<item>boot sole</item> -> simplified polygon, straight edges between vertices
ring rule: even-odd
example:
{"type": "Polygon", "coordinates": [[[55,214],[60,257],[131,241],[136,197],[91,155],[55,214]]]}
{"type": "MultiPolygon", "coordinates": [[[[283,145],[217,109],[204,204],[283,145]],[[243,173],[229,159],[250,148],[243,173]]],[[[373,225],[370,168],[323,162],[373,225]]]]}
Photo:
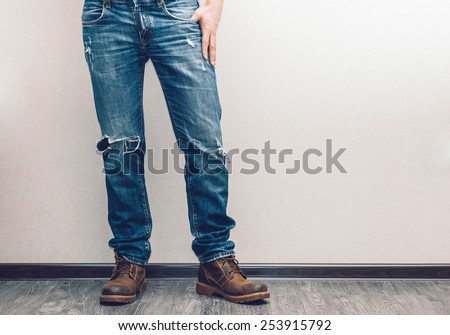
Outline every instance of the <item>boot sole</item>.
{"type": "Polygon", "coordinates": [[[264,299],[270,297],[270,293],[267,291],[253,293],[245,295],[234,296],[226,294],[221,290],[215,287],[200,282],[196,282],[196,291],[198,294],[210,296],[214,294],[217,294],[221,296],[225,299],[232,302],[237,303],[244,303],[264,299]]]}
{"type": "MultiPolygon", "coordinates": [[[[127,303],[131,303],[135,301],[137,297],[137,294],[127,296],[125,295],[102,295],[104,294],[100,295],[100,302],[103,303],[121,303],[125,304],[127,303]]],[[[144,293],[146,290],[148,286],[148,281],[144,280],[138,288],[137,293],[144,293]]]]}

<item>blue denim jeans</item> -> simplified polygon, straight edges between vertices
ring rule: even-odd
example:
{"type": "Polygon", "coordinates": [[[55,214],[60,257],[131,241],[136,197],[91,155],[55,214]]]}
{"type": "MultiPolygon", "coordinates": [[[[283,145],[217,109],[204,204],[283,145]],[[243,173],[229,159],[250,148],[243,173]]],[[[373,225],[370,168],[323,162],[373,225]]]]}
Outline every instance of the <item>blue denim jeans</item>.
{"type": "Polygon", "coordinates": [[[152,227],[152,221],[144,177],[144,159],[146,151],[143,110],[143,92],[144,70],[147,61],[151,60],[161,85],[177,142],[185,157],[184,175],[186,188],[190,230],[193,236],[192,249],[202,263],[234,254],[234,242],[228,239],[235,222],[226,212],[228,197],[228,183],[227,156],[223,149],[220,123],[221,111],[214,67],[202,57],[201,48],[202,33],[199,22],[190,19],[199,4],[194,0],[85,0],[81,18],[85,56],[91,79],[97,116],[102,135],[97,143],[97,151],[102,153],[108,202],[108,219],[113,235],[108,245],[117,253],[131,262],[141,265],[146,264],[151,254],[150,238],[152,227]]]}

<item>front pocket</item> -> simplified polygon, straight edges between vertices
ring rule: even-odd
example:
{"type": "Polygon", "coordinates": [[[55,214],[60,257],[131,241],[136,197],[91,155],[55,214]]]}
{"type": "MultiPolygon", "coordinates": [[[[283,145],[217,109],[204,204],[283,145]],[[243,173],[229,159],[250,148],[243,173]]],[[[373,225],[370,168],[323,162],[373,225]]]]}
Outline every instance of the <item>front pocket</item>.
{"type": "Polygon", "coordinates": [[[81,18],[82,25],[90,25],[95,24],[102,20],[105,16],[108,10],[105,5],[102,1],[98,0],[99,1],[85,1],[82,13],[81,18]]]}
{"type": "Polygon", "coordinates": [[[164,1],[162,8],[164,13],[170,18],[180,21],[185,21],[194,23],[198,23],[198,20],[191,19],[191,18],[195,11],[198,7],[190,7],[186,8],[182,7],[177,7],[168,9],[164,1]]]}

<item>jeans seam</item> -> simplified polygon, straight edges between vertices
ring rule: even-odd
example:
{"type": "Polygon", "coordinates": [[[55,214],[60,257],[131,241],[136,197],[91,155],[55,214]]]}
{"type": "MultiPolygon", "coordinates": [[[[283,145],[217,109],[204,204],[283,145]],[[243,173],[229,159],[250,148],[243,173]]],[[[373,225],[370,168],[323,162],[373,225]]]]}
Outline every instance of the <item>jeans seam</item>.
{"type": "Polygon", "coordinates": [[[145,266],[146,265],[146,261],[141,260],[131,256],[128,256],[120,254],[120,258],[121,257],[130,262],[141,266],[145,266]]]}
{"type": "MultiPolygon", "coordinates": [[[[189,201],[191,205],[194,231],[194,236],[198,238],[202,238],[202,235],[199,230],[198,226],[196,209],[192,199],[192,194],[190,178],[185,167],[186,182],[189,194],[189,201]]],[[[179,139],[181,145],[183,146],[183,141],[178,129],[173,112],[173,108],[167,95],[167,91],[161,82],[161,85],[165,98],[167,105],[168,110],[173,126],[176,138],[179,139]]],[[[185,157],[186,160],[186,154],[185,157]]]]}
{"type": "Polygon", "coordinates": [[[149,242],[148,240],[150,233],[150,217],[145,198],[146,198],[145,190],[145,186],[143,180],[143,176],[139,175],[140,184],[141,188],[142,204],[142,205],[144,212],[144,227],[146,234],[147,239],[145,242],[146,248],[147,250],[149,242]]]}
{"type": "Polygon", "coordinates": [[[102,12],[100,16],[94,20],[86,21],[81,20],[82,27],[83,26],[91,26],[96,24],[104,19],[109,11],[108,7],[107,9],[105,5],[106,4],[102,4],[102,12]]]}
{"type": "Polygon", "coordinates": [[[180,18],[170,13],[167,8],[164,2],[163,2],[162,6],[162,10],[165,15],[170,18],[174,20],[180,21],[183,22],[188,22],[196,24],[200,23],[199,22],[198,20],[194,20],[189,18],[180,18]]]}
{"type": "MultiPolygon", "coordinates": [[[[197,215],[193,201],[192,197],[191,183],[190,179],[191,179],[189,175],[186,176],[189,193],[189,197],[193,213],[193,223],[195,228],[196,234],[198,238],[202,238],[202,234],[199,232],[197,219],[197,215]]],[[[188,173],[186,170],[185,173],[188,173]]]]}
{"type": "MultiPolygon", "coordinates": [[[[144,180],[144,176],[140,174],[139,175],[140,184],[141,188],[142,204],[144,211],[145,219],[144,217],[145,222],[144,227],[146,235],[150,237],[150,217],[149,210],[146,204],[146,196],[144,180]]],[[[144,124],[144,120],[143,101],[142,103],[143,95],[143,83],[145,71],[143,71],[145,62],[141,68],[139,81],[140,111],[140,131],[142,138],[142,143],[145,143],[144,124]]],[[[149,242],[148,240],[145,241],[145,245],[149,250],[149,242]]],[[[142,164],[145,164],[145,160],[144,158],[142,164]]],[[[144,155],[145,157],[145,150],[144,155]]],[[[145,174],[145,168],[144,171],[145,174]]]]}

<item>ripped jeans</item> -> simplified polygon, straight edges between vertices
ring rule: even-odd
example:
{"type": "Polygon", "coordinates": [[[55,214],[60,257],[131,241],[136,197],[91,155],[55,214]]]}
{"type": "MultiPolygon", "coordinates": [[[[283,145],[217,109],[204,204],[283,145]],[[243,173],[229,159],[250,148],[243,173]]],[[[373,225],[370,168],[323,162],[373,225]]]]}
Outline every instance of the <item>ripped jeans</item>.
{"type": "Polygon", "coordinates": [[[235,222],[226,212],[228,197],[228,182],[227,157],[222,148],[222,139],[220,123],[221,111],[216,83],[215,68],[202,58],[201,47],[202,34],[199,22],[190,19],[198,5],[197,0],[85,0],[81,18],[85,56],[91,79],[97,116],[102,135],[97,144],[97,151],[102,153],[108,202],[108,220],[113,236],[108,245],[128,261],[141,265],[146,264],[151,254],[150,238],[152,227],[152,221],[144,178],[144,159],[146,151],[143,111],[143,85],[145,64],[151,59],[162,88],[176,140],[185,157],[184,175],[185,179],[190,230],[193,236],[192,249],[202,263],[234,254],[234,242],[228,239],[235,222]]]}

